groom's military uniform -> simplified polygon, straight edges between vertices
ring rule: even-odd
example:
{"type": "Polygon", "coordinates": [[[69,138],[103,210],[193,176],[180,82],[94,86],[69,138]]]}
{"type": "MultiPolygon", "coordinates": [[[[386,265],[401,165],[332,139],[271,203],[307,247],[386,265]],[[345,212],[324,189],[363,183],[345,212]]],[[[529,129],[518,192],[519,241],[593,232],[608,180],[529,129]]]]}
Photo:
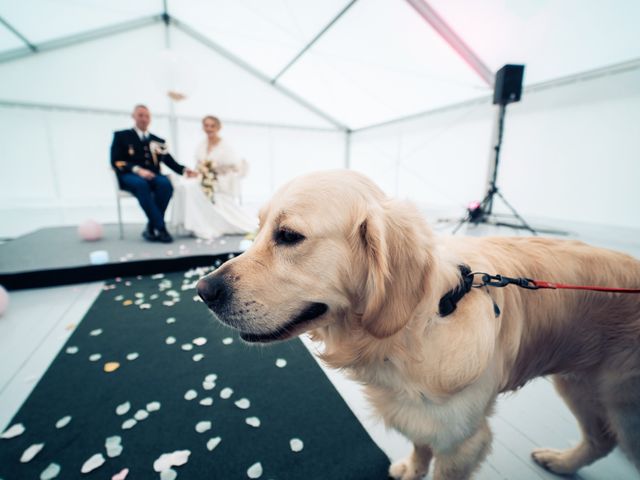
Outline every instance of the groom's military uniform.
{"type": "Polygon", "coordinates": [[[138,132],[135,128],[115,132],[111,148],[111,163],[121,188],[130,192],[137,198],[148,219],[147,230],[142,234],[146,239],[151,240],[157,239],[155,232],[161,232],[161,238],[169,239],[164,241],[170,241],[170,237],[166,231],[164,215],[173,192],[173,188],[168,178],[160,173],[160,162],[164,164],[177,173],[183,174],[185,167],[176,162],[167,150],[165,140],[147,132],[138,132]],[[153,179],[145,179],[135,173],[141,168],[151,171],[156,175],[153,179]]]}

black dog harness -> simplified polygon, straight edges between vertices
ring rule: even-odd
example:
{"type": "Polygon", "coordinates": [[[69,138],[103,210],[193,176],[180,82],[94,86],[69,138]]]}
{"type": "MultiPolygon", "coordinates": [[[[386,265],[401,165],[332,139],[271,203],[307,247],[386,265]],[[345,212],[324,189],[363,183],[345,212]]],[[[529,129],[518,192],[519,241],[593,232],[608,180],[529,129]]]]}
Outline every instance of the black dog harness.
{"type": "Polygon", "coordinates": [[[458,302],[471,290],[474,278],[470,269],[469,266],[463,264],[458,266],[461,276],[460,282],[456,287],[445,294],[439,301],[439,315],[442,317],[446,316],[452,313],[456,310],[458,302]]]}

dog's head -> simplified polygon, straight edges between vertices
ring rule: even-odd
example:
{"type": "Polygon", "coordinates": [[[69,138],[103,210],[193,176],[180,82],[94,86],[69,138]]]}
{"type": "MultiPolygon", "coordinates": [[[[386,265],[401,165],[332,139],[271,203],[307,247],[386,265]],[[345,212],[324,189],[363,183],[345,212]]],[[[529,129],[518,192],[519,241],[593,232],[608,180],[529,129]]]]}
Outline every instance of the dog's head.
{"type": "Polygon", "coordinates": [[[300,177],[282,187],[260,213],[260,229],[254,243],[247,251],[200,280],[197,286],[199,295],[222,322],[240,331],[241,338],[249,342],[266,342],[286,339],[312,329],[331,325],[337,322],[350,322],[377,338],[383,338],[394,334],[406,323],[424,294],[424,280],[429,262],[429,250],[422,245],[430,240],[430,235],[419,215],[410,207],[390,201],[375,184],[362,175],[349,171],[329,171],[300,177]],[[424,225],[424,230],[415,226],[424,225]]]}

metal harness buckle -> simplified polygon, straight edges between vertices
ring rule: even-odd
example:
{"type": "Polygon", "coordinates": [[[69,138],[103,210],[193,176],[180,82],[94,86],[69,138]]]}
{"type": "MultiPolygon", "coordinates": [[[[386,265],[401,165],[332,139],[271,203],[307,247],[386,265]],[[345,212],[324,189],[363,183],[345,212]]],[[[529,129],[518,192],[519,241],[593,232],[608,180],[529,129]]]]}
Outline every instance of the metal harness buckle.
{"type": "Polygon", "coordinates": [[[512,284],[525,289],[530,289],[534,290],[539,288],[532,279],[522,277],[514,278],[501,275],[493,275],[483,272],[473,272],[468,275],[470,276],[481,275],[481,283],[471,285],[475,288],[478,288],[486,286],[497,287],[504,287],[510,284],[512,284]]]}

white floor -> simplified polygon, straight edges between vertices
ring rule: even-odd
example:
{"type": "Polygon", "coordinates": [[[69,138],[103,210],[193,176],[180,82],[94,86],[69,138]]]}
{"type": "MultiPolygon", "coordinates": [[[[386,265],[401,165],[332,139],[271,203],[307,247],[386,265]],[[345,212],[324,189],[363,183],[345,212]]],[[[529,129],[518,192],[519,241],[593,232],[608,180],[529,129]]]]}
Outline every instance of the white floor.
{"type": "MultiPolygon", "coordinates": [[[[101,290],[101,282],[82,285],[12,292],[10,308],[0,319],[0,431],[4,429],[36,384],[101,290]]],[[[530,452],[535,446],[566,447],[575,443],[579,437],[577,425],[547,379],[538,379],[514,394],[506,395],[501,398],[491,424],[494,435],[493,451],[476,478],[484,480],[495,479],[548,479],[557,478],[534,465],[530,459],[530,452]]],[[[374,440],[392,460],[402,458],[410,449],[410,444],[396,432],[388,431],[377,421],[363,398],[359,385],[347,380],[340,372],[326,371],[329,377],[374,440]]],[[[638,232],[592,226],[561,226],[572,230],[571,236],[591,243],[624,251],[640,258],[640,245],[638,232]]],[[[615,480],[638,479],[640,475],[617,448],[612,454],[579,472],[574,478],[594,480],[615,480]]],[[[475,235],[502,234],[524,234],[518,231],[484,226],[470,229],[466,234],[475,235]]],[[[451,227],[439,225],[435,230],[444,231],[451,227]]]]}

